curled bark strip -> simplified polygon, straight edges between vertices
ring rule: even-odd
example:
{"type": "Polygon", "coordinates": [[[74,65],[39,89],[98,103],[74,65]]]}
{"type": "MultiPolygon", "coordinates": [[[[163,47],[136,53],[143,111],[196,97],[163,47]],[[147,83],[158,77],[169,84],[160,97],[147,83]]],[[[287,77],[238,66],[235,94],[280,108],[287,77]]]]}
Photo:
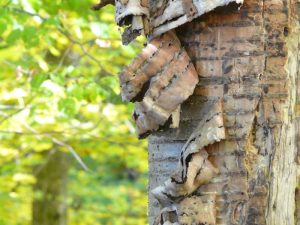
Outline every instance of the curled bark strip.
{"type": "Polygon", "coordinates": [[[144,16],[149,17],[149,8],[147,7],[143,7],[140,0],[130,0],[126,1],[122,0],[117,0],[115,1],[116,13],[116,23],[119,25],[130,25],[134,16],[144,16]]]}
{"type": "MultiPolygon", "coordinates": [[[[143,135],[145,133],[157,130],[160,126],[164,125],[171,115],[193,92],[195,86],[198,80],[197,75],[194,70],[193,64],[189,63],[181,67],[176,67],[175,62],[173,67],[169,67],[164,73],[163,77],[159,79],[154,79],[157,77],[151,78],[150,86],[143,99],[142,102],[136,104],[136,108],[135,113],[138,116],[134,119],[137,125],[139,135],[143,135]]],[[[177,63],[178,64],[184,63],[184,55],[179,55],[177,63]]]]}
{"type": "Polygon", "coordinates": [[[123,42],[123,44],[128,44],[138,36],[137,34],[143,34],[147,35],[149,31],[149,28],[144,26],[148,26],[147,22],[149,18],[149,9],[148,2],[147,0],[141,1],[143,0],[116,0],[115,2],[116,12],[115,16],[116,22],[119,26],[129,26],[125,31],[122,36],[123,42]]]}
{"type": "MultiPolygon", "coordinates": [[[[152,32],[151,31],[150,37],[154,37],[177,27],[191,21],[196,18],[218,7],[227,5],[232,2],[235,2],[239,4],[243,3],[243,0],[169,0],[163,3],[165,4],[162,6],[163,10],[161,14],[157,14],[157,7],[150,7],[150,14],[151,24],[150,24],[152,32]]],[[[154,5],[156,0],[150,0],[150,6],[154,5]]]]}
{"type": "Polygon", "coordinates": [[[142,51],[132,62],[132,63],[119,74],[119,78],[121,83],[122,95],[122,99],[125,101],[135,101],[134,98],[142,91],[143,87],[151,78],[155,76],[163,70],[168,68],[170,63],[174,58],[174,54],[180,51],[181,45],[176,35],[172,32],[169,32],[151,41],[142,51]]]}
{"type": "Polygon", "coordinates": [[[137,102],[133,118],[136,122],[138,133],[140,137],[145,137],[149,132],[157,130],[167,122],[173,114],[173,127],[177,127],[176,117],[178,117],[178,108],[193,92],[195,87],[198,82],[198,75],[185,50],[181,45],[175,33],[171,31],[159,37],[153,39],[136,59],[119,75],[121,84],[122,94],[122,99],[128,101],[137,102]],[[174,112],[177,110],[176,115],[174,112]]]}
{"type": "MultiPolygon", "coordinates": [[[[151,39],[192,20],[220,6],[226,5],[232,2],[243,3],[243,0],[115,0],[116,13],[115,15],[116,23],[120,26],[125,26],[125,31],[122,36],[123,42],[124,44],[128,44],[140,34],[143,34],[151,39]]],[[[98,10],[108,4],[113,4],[112,0],[104,0],[94,6],[93,9],[98,10]]]]}
{"type": "MultiPolygon", "coordinates": [[[[161,215],[166,212],[170,213],[175,211],[179,220],[172,223],[179,222],[184,225],[183,221],[188,220],[184,216],[180,218],[180,210],[184,208],[181,204],[187,201],[186,198],[202,185],[210,182],[212,178],[218,174],[218,169],[208,160],[208,154],[205,150],[205,147],[225,139],[225,131],[223,123],[223,115],[222,106],[220,102],[213,104],[210,111],[200,122],[198,126],[181,150],[181,156],[177,171],[165,182],[163,186],[160,186],[151,191],[160,204],[161,208],[161,215]]],[[[214,215],[215,209],[208,212],[212,214],[204,220],[195,216],[196,220],[195,223],[200,224],[206,222],[209,224],[215,224],[214,215]]],[[[157,220],[156,224],[162,225],[173,221],[162,220],[161,218],[157,220]]],[[[202,204],[201,199],[198,204],[202,204]]],[[[190,212],[191,216],[194,213],[190,212]]]]}

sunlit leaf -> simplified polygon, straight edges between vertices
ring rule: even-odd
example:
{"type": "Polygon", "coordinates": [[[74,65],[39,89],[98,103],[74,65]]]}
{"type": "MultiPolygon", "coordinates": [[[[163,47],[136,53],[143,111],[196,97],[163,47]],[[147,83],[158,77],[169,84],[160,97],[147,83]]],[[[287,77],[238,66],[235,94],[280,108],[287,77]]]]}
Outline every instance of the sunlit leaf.
{"type": "Polygon", "coordinates": [[[77,111],[76,103],[74,99],[72,98],[67,98],[65,99],[61,99],[58,103],[58,108],[61,112],[62,113],[66,116],[69,117],[74,117],[77,111]]]}
{"type": "Polygon", "coordinates": [[[9,35],[6,40],[7,43],[11,45],[12,44],[17,41],[17,40],[21,38],[22,33],[21,30],[17,29],[15,30],[13,30],[9,35]]]}
{"type": "Polygon", "coordinates": [[[84,91],[83,87],[80,87],[82,86],[75,84],[77,85],[73,85],[69,88],[68,89],[68,93],[69,95],[74,97],[79,100],[82,100],[84,96],[84,91]]]}
{"type": "Polygon", "coordinates": [[[39,40],[38,37],[38,32],[36,28],[31,26],[26,26],[23,31],[22,34],[22,39],[24,42],[26,47],[31,48],[29,47],[33,47],[37,45],[38,45],[39,40]]]}
{"type": "Polygon", "coordinates": [[[38,74],[34,75],[31,81],[31,87],[34,89],[38,89],[42,84],[48,77],[48,75],[46,74],[38,74]]]}
{"type": "Polygon", "coordinates": [[[7,25],[5,21],[1,20],[0,21],[0,35],[1,35],[6,31],[7,27],[7,25]]]}

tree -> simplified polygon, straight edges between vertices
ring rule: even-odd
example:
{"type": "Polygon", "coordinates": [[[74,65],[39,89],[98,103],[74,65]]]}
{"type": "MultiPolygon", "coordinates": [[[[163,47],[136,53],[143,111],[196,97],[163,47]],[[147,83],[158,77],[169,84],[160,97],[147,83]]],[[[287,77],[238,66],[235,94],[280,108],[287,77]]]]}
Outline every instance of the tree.
{"type": "MultiPolygon", "coordinates": [[[[296,124],[298,120],[299,94],[297,86],[299,82],[299,12],[300,5],[296,1],[254,0],[246,0],[242,6],[232,4],[220,8],[176,29],[177,34],[193,62],[199,75],[200,82],[193,95],[182,107],[180,127],[176,129],[166,129],[150,136],[149,141],[149,182],[150,190],[162,184],[173,173],[180,155],[181,148],[199,121],[207,113],[203,107],[207,102],[222,98],[224,106],[224,120],[226,131],[226,139],[207,148],[210,160],[219,170],[219,175],[212,179],[210,183],[202,186],[193,194],[194,198],[213,200],[207,203],[213,207],[201,207],[195,208],[189,203],[184,214],[178,215],[182,221],[185,216],[197,219],[197,214],[215,213],[216,220],[215,224],[245,224],[294,225],[299,218],[299,213],[295,209],[295,203],[299,204],[299,195],[294,196],[297,188],[297,167],[296,124]]],[[[150,193],[149,208],[149,220],[152,225],[159,212],[158,203],[150,193]]],[[[193,222],[204,222],[202,218],[193,222]]]]}
{"type": "Polygon", "coordinates": [[[70,160],[69,155],[64,152],[58,151],[54,149],[54,150],[48,152],[45,162],[35,169],[34,173],[37,179],[37,181],[34,187],[34,192],[38,193],[36,197],[33,202],[33,207],[32,224],[35,225],[64,225],[68,224],[67,221],[67,188],[68,172],[70,164],[70,160]]]}
{"type": "Polygon", "coordinates": [[[297,1],[258,0],[234,1],[190,1],[186,0],[170,1],[135,1],[130,3],[116,0],[116,20],[119,25],[128,25],[123,35],[125,41],[134,39],[136,33],[143,33],[150,36],[150,43],[144,50],[121,75],[122,96],[124,100],[135,102],[134,116],[140,137],[147,135],[155,130],[162,130],[151,135],[149,140],[150,190],[155,189],[150,196],[149,219],[151,224],[293,224],[299,220],[299,193],[297,182],[297,161],[298,103],[299,93],[296,88],[299,83],[299,22],[300,6],[297,1]],[[173,63],[184,54],[173,32],[165,33],[179,26],[175,31],[197,70],[200,81],[192,97],[183,105],[179,129],[167,129],[176,109],[193,83],[186,87],[180,78],[189,73],[190,63],[173,63]],[[221,7],[197,19],[194,18],[230,2],[234,2],[225,7],[221,7]],[[179,166],[176,171],[176,160],[179,166]],[[194,19],[192,23],[185,23],[194,19]],[[197,184],[198,190],[194,191],[197,184]]]}

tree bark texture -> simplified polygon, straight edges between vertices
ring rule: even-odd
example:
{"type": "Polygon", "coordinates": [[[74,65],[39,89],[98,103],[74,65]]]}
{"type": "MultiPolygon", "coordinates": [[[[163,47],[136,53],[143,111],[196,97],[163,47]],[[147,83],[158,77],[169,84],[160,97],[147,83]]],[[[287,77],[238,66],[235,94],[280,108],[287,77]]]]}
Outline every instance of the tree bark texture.
{"type": "Polygon", "coordinates": [[[35,170],[36,174],[37,182],[34,188],[35,192],[37,195],[33,202],[32,223],[34,225],[67,225],[67,184],[68,170],[70,162],[69,155],[63,152],[57,150],[53,150],[48,152],[45,156],[45,163],[41,165],[35,170]]]}
{"type": "MultiPolygon", "coordinates": [[[[219,170],[219,174],[207,184],[201,186],[193,195],[205,198],[212,202],[212,208],[199,207],[195,212],[201,214],[204,210],[215,210],[216,224],[221,225],[291,225],[300,224],[300,194],[298,189],[297,170],[300,156],[296,153],[300,146],[300,100],[298,88],[300,84],[299,73],[300,55],[299,51],[300,39],[299,25],[300,3],[296,0],[246,0],[241,8],[234,4],[219,8],[195,20],[176,29],[176,33],[192,61],[199,76],[199,82],[194,93],[182,107],[179,129],[167,129],[152,134],[149,138],[149,191],[164,183],[176,169],[182,147],[197,125],[199,121],[207,112],[206,106],[208,102],[223,100],[223,114],[226,131],[226,139],[207,148],[209,159],[219,170]]],[[[153,224],[155,219],[159,213],[159,205],[150,191],[149,198],[149,224],[153,224]]]]}

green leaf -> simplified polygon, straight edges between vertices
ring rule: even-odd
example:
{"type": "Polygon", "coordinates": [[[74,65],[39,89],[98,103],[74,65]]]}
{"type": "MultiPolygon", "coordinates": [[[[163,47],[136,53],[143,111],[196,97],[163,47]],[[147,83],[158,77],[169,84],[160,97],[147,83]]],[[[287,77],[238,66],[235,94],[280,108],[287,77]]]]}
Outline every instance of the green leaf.
{"type": "Polygon", "coordinates": [[[5,21],[1,20],[0,21],[0,36],[3,35],[3,34],[6,30],[7,29],[7,25],[5,21]]]}
{"type": "Polygon", "coordinates": [[[65,84],[65,77],[61,74],[50,74],[50,79],[54,82],[62,86],[65,84]]]}
{"type": "Polygon", "coordinates": [[[17,40],[21,38],[22,33],[21,30],[17,29],[15,30],[13,30],[8,36],[6,40],[6,41],[9,45],[14,44],[17,40]]]}
{"type": "Polygon", "coordinates": [[[87,85],[84,90],[84,95],[87,101],[91,102],[96,101],[97,97],[99,93],[99,88],[97,84],[95,83],[91,83],[87,85]]]}
{"type": "Polygon", "coordinates": [[[1,7],[0,7],[0,18],[3,18],[7,16],[7,10],[8,12],[7,8],[1,7]]]}
{"type": "Polygon", "coordinates": [[[31,87],[34,89],[38,89],[42,84],[46,79],[47,81],[48,75],[46,74],[37,74],[35,75],[34,75],[31,81],[31,87]]]}
{"type": "Polygon", "coordinates": [[[68,98],[64,99],[61,99],[58,103],[58,107],[59,111],[65,115],[65,116],[70,117],[74,117],[76,115],[77,111],[76,103],[74,99],[72,98],[68,98]]]}
{"type": "Polygon", "coordinates": [[[48,19],[44,21],[43,25],[50,25],[56,27],[58,27],[60,24],[59,18],[56,16],[52,16],[54,17],[51,17],[48,19]]]}
{"type": "Polygon", "coordinates": [[[69,88],[68,89],[68,94],[69,96],[74,97],[78,100],[83,100],[84,91],[83,89],[80,85],[76,84],[74,85],[73,85],[69,88]]]}
{"type": "Polygon", "coordinates": [[[38,37],[38,33],[36,28],[31,26],[26,26],[23,31],[22,34],[22,39],[24,42],[26,47],[29,48],[37,46],[39,41],[38,37]]]}

